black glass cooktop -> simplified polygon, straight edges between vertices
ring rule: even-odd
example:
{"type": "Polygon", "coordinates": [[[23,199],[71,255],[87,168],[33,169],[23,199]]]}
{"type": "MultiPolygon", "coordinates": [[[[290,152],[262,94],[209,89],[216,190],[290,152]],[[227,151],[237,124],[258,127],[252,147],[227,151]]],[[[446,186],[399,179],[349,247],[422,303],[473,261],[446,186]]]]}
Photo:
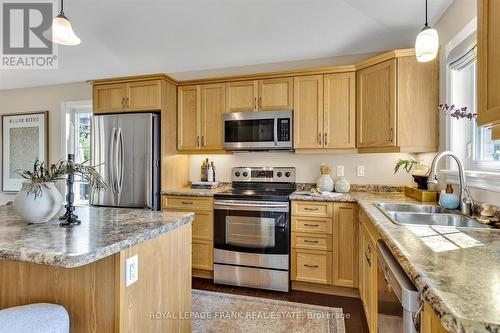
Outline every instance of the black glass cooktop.
{"type": "Polygon", "coordinates": [[[289,201],[289,195],[295,191],[295,183],[280,183],[264,184],[260,183],[256,184],[252,183],[245,183],[241,184],[233,183],[233,188],[229,190],[218,193],[214,195],[214,199],[240,200],[273,201],[289,201]]]}

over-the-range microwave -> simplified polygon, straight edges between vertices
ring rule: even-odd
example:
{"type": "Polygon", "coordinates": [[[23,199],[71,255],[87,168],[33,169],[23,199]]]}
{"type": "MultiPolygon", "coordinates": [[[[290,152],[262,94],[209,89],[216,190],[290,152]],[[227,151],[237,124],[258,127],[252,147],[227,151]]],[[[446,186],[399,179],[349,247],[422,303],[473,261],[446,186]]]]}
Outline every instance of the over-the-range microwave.
{"type": "Polygon", "coordinates": [[[240,112],[224,113],[224,124],[223,128],[224,134],[224,149],[234,151],[282,150],[293,150],[293,113],[289,110],[279,110],[277,111],[245,112],[240,112]]]}

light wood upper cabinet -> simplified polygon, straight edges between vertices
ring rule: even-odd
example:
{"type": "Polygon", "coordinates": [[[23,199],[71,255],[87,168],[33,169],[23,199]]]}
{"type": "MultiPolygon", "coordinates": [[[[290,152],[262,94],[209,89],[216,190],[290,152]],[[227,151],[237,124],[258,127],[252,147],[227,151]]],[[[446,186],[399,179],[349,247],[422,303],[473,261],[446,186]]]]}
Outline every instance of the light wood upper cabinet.
{"type": "Polygon", "coordinates": [[[295,149],[308,148],[323,148],[323,75],[313,75],[311,76],[302,76],[294,78],[294,144],[295,149]]]}
{"type": "Polygon", "coordinates": [[[127,110],[131,111],[152,110],[157,110],[161,109],[161,80],[156,80],[154,81],[142,81],[130,83],[127,84],[127,98],[125,102],[127,110]]]}
{"type": "Polygon", "coordinates": [[[258,91],[259,95],[258,104],[259,111],[289,110],[293,108],[293,78],[279,78],[277,79],[266,79],[258,81],[258,91]]]}
{"type": "Polygon", "coordinates": [[[205,150],[223,150],[223,114],[225,111],[225,84],[209,84],[201,86],[201,134],[201,148],[205,150]]]}
{"type": "Polygon", "coordinates": [[[357,205],[348,203],[334,203],[333,236],[335,249],[333,255],[333,284],[338,286],[358,288],[358,234],[357,209],[357,205]]]}
{"type": "Polygon", "coordinates": [[[493,127],[492,132],[492,139],[495,140],[500,140],[500,125],[497,125],[493,127]]]}
{"type": "Polygon", "coordinates": [[[355,148],[356,141],[355,130],[355,115],[356,111],[355,106],[355,98],[356,94],[355,89],[355,73],[350,73],[324,74],[324,148],[355,148]]]}
{"type": "Polygon", "coordinates": [[[240,112],[257,111],[258,81],[239,81],[235,82],[230,82],[226,84],[226,92],[227,112],[240,112]]]}
{"type": "Polygon", "coordinates": [[[125,110],[126,84],[104,84],[102,85],[95,85],[93,88],[93,113],[103,113],[120,112],[125,110]]]}
{"type": "Polygon", "coordinates": [[[358,147],[384,147],[396,145],[396,135],[395,137],[396,124],[396,58],[362,70],[357,73],[357,89],[358,125],[357,131],[358,135],[358,147]]]}
{"type": "Polygon", "coordinates": [[[225,111],[225,90],[226,86],[223,84],[208,84],[206,85],[182,86],[178,88],[178,150],[187,151],[214,151],[223,149],[223,143],[222,116],[225,111]]]}
{"type": "Polygon", "coordinates": [[[195,150],[199,148],[200,144],[199,130],[198,127],[201,109],[201,90],[200,86],[183,86],[178,88],[178,150],[195,150]]]}
{"type": "Polygon", "coordinates": [[[492,0],[478,0],[478,32],[477,36],[478,48],[478,114],[477,122],[479,126],[484,125],[500,123],[500,23],[500,1],[492,0]]]}
{"type": "Polygon", "coordinates": [[[301,76],[294,78],[294,149],[321,149],[325,148],[336,149],[350,149],[355,148],[355,73],[338,73],[323,75],[301,76]]]}
{"type": "Polygon", "coordinates": [[[271,111],[276,110],[293,109],[293,78],[278,78],[276,79],[267,79],[248,81],[227,82],[226,87],[226,104],[227,112],[271,111]]]}
{"type": "Polygon", "coordinates": [[[144,81],[110,84],[99,84],[93,86],[93,112],[97,114],[100,113],[111,113],[160,110],[162,107],[162,84],[161,80],[144,80],[144,81]]]}
{"type": "Polygon", "coordinates": [[[437,59],[426,63],[417,62],[414,52],[407,51],[402,55],[397,55],[390,59],[364,67],[357,72],[357,120],[357,141],[358,151],[362,153],[373,152],[406,152],[410,153],[431,152],[438,150],[438,114],[437,110],[439,90],[439,64],[437,59]]]}

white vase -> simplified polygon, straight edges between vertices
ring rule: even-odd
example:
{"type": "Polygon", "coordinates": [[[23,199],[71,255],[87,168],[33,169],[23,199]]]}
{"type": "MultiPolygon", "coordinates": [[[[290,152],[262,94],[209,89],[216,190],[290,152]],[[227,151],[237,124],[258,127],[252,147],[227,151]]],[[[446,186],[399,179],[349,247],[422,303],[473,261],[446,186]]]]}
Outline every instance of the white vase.
{"type": "Polygon", "coordinates": [[[28,223],[45,223],[55,216],[62,206],[62,197],[59,191],[53,182],[44,183],[46,185],[41,187],[41,193],[35,198],[34,193],[28,193],[30,182],[23,182],[22,188],[17,194],[14,200],[14,207],[17,213],[28,223]]]}
{"type": "Polygon", "coordinates": [[[318,190],[323,191],[332,192],[334,188],[334,183],[330,175],[326,174],[322,174],[319,178],[317,182],[317,186],[318,190]]]}
{"type": "Polygon", "coordinates": [[[341,176],[340,178],[339,176],[335,183],[335,191],[341,193],[348,193],[350,190],[350,184],[346,179],[345,177],[341,176]]]}

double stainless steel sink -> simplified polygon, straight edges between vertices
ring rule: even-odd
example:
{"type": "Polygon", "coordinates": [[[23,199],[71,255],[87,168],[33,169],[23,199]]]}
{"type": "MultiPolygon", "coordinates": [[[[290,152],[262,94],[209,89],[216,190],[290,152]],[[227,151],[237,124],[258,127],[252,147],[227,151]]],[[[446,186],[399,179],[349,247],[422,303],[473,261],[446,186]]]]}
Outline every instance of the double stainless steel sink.
{"type": "Polygon", "coordinates": [[[443,226],[467,228],[489,228],[473,218],[462,215],[457,212],[441,208],[442,207],[431,205],[408,204],[386,203],[381,203],[376,205],[385,215],[395,223],[402,225],[443,226]]]}

